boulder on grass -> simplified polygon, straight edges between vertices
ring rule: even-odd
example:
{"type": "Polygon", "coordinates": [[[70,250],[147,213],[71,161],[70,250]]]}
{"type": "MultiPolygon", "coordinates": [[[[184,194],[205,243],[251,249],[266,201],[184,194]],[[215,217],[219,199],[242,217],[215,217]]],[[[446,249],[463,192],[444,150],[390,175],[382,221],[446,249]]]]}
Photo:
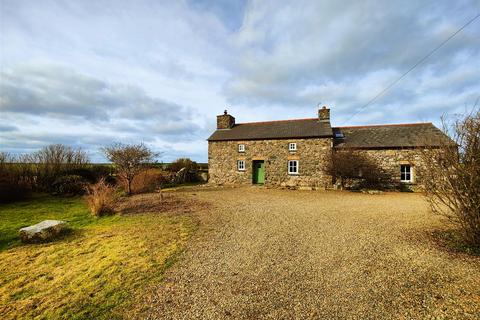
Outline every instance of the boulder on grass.
{"type": "Polygon", "coordinates": [[[65,221],[55,220],[46,220],[34,225],[20,229],[20,238],[23,243],[39,243],[51,241],[55,239],[69,231],[70,229],[68,225],[65,221]]]}

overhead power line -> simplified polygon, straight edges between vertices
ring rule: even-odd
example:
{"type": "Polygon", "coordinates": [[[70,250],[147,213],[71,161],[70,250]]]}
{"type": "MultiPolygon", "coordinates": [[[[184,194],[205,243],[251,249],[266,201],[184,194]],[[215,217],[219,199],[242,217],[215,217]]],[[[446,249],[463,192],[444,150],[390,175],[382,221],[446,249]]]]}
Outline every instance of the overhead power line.
{"type": "Polygon", "coordinates": [[[453,38],[464,29],[478,18],[480,17],[480,13],[474,17],[467,22],[460,28],[452,34],[426,55],[411,67],[404,73],[400,77],[395,80],[382,90],[370,100],[365,104],[359,108],[356,112],[342,123],[343,124],[352,119],[359,113],[373,102],[396,84],[414,69],[425,61],[449,41],[453,38]]]}

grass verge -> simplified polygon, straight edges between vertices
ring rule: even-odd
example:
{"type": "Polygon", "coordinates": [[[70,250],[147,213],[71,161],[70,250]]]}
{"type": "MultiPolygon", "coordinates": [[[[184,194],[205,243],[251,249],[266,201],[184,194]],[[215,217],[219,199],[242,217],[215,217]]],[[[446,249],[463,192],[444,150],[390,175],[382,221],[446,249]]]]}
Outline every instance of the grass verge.
{"type": "Polygon", "coordinates": [[[161,214],[157,211],[147,212],[131,215],[96,218],[91,216],[82,199],[78,198],[69,199],[43,196],[28,202],[0,206],[0,313],[3,319],[122,319],[123,310],[133,303],[140,289],[161,278],[163,273],[182,249],[197,224],[189,215],[161,214]],[[59,241],[37,245],[21,245],[17,239],[19,228],[39,222],[45,219],[59,219],[68,221],[75,231],[59,241]]]}

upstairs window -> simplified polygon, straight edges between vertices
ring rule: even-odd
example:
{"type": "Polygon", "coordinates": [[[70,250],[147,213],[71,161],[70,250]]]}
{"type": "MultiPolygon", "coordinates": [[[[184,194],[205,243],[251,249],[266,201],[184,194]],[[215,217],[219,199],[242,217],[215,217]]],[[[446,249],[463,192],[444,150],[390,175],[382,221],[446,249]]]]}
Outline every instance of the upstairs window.
{"type": "Polygon", "coordinates": [[[298,175],[299,171],[299,161],[297,160],[289,160],[288,163],[288,174],[293,175],[298,175]]]}
{"type": "Polygon", "coordinates": [[[289,151],[296,151],[297,149],[297,144],[295,143],[289,143],[289,151]]]}
{"type": "Polygon", "coordinates": [[[237,163],[237,167],[238,171],[245,171],[245,161],[243,160],[238,160],[237,163]]]}
{"type": "Polygon", "coordinates": [[[401,165],[401,182],[407,183],[412,182],[412,170],[411,165],[401,165]]]}
{"type": "Polygon", "coordinates": [[[243,144],[239,144],[238,147],[238,152],[245,152],[245,145],[243,144]]]}

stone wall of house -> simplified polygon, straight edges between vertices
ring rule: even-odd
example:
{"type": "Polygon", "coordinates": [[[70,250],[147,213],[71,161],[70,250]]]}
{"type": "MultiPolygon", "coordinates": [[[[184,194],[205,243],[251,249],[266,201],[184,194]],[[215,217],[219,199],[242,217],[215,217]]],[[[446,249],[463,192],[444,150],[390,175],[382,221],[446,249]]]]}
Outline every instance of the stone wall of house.
{"type": "Polygon", "coordinates": [[[265,186],[287,187],[305,189],[323,189],[331,187],[332,178],[324,173],[324,168],[332,149],[332,138],[315,138],[313,139],[292,139],[270,140],[226,141],[210,141],[208,153],[209,161],[209,183],[216,184],[252,184],[252,165],[254,160],[264,160],[265,166],[265,186]],[[299,160],[299,175],[288,175],[288,160],[299,160]],[[237,160],[245,160],[245,171],[238,171],[237,166],[237,160]],[[294,141],[297,145],[297,151],[289,151],[288,145],[294,141]],[[245,152],[238,152],[238,144],[245,144],[245,152]]]}
{"type": "Polygon", "coordinates": [[[361,150],[360,152],[364,153],[376,160],[379,165],[390,174],[395,182],[400,183],[400,165],[407,164],[411,165],[413,173],[413,181],[411,184],[412,189],[420,191],[423,187],[422,178],[422,172],[424,167],[421,155],[422,150],[416,149],[379,149],[375,150],[361,150]]]}

